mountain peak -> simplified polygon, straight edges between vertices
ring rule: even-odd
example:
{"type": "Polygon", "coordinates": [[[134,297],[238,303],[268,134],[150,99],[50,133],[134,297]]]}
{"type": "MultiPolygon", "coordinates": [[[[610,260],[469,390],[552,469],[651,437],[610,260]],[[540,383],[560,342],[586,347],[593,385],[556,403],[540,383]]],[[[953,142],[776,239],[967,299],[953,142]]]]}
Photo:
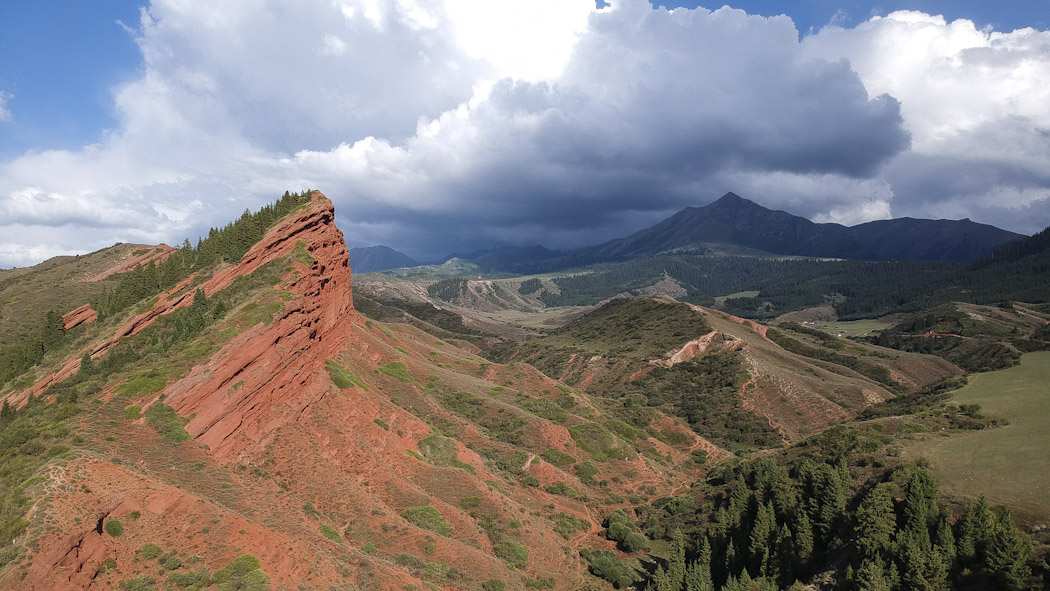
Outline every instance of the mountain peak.
{"type": "Polygon", "coordinates": [[[710,204],[713,205],[738,205],[747,203],[751,205],[755,203],[732,192],[728,192],[715,201],[710,204]]]}

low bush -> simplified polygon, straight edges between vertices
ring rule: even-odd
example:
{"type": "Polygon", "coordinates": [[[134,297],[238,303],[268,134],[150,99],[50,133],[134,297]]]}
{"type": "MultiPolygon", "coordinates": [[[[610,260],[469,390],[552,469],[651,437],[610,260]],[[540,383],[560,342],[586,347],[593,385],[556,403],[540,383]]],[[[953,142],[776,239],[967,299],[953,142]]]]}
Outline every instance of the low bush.
{"type": "Polygon", "coordinates": [[[450,525],[444,520],[443,516],[438,509],[430,505],[409,507],[400,514],[407,521],[416,526],[438,534],[444,536],[448,536],[452,530],[450,525]]]}

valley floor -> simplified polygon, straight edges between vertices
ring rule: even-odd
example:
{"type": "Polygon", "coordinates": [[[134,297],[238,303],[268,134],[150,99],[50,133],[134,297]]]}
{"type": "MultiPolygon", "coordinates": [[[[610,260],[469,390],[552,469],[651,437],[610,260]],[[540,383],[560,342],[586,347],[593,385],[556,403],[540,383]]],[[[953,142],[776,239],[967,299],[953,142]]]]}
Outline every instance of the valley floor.
{"type": "Polygon", "coordinates": [[[1006,418],[1011,423],[1003,427],[966,433],[944,438],[934,435],[926,435],[904,450],[907,455],[927,458],[945,493],[964,498],[975,498],[983,493],[991,502],[1009,505],[1021,514],[1034,519],[1050,519],[1050,387],[1050,352],[1036,352],[1024,355],[1020,365],[1008,369],[971,376],[969,384],[954,395],[953,401],[959,404],[979,404],[983,413],[1006,418]]]}

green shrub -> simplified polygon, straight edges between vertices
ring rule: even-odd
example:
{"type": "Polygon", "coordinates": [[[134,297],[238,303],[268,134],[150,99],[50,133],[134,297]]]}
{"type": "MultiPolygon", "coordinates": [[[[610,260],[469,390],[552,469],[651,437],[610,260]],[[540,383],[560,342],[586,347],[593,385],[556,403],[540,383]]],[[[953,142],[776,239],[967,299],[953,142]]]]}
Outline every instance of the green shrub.
{"type": "Polygon", "coordinates": [[[118,394],[125,396],[136,396],[155,393],[161,391],[166,385],[168,374],[168,368],[159,368],[141,372],[131,375],[126,382],[117,388],[118,394]]]}
{"type": "Polygon", "coordinates": [[[145,543],[140,549],[139,551],[143,559],[151,560],[161,556],[161,548],[157,544],[151,543],[145,543]]]}
{"type": "Polygon", "coordinates": [[[144,575],[142,576],[124,580],[120,582],[120,589],[123,591],[155,591],[155,578],[144,575]]]}
{"type": "Polygon", "coordinates": [[[208,588],[212,583],[212,579],[209,572],[205,569],[201,569],[197,571],[186,573],[169,573],[168,578],[169,584],[168,589],[173,588],[178,591],[201,591],[208,588]]]}
{"type": "Polygon", "coordinates": [[[385,430],[389,431],[390,427],[386,422],[379,418],[372,419],[375,424],[379,426],[385,430]]]}
{"type": "Polygon", "coordinates": [[[179,417],[172,408],[159,402],[152,405],[146,410],[145,415],[147,423],[157,431],[161,436],[170,441],[175,442],[185,441],[190,439],[189,435],[185,430],[179,417]]]}
{"type": "Polygon", "coordinates": [[[469,419],[474,419],[482,416],[486,413],[481,406],[483,401],[472,393],[462,391],[448,394],[443,397],[443,403],[446,408],[459,415],[469,419]]]}
{"type": "Polygon", "coordinates": [[[460,504],[462,508],[466,509],[470,509],[477,508],[480,504],[481,500],[479,496],[467,496],[469,497],[464,497],[460,500],[460,504]]]}
{"type": "Polygon", "coordinates": [[[414,383],[415,381],[413,377],[403,362],[397,361],[379,367],[378,370],[382,373],[403,382],[410,383],[414,383]]]}
{"type": "Polygon", "coordinates": [[[176,554],[172,553],[170,554],[166,554],[158,558],[158,561],[165,570],[175,570],[182,566],[182,561],[176,554]]]}
{"type": "Polygon", "coordinates": [[[570,434],[579,446],[590,454],[595,461],[603,462],[609,459],[624,460],[635,460],[637,456],[633,449],[615,436],[605,427],[597,423],[586,423],[569,428],[570,434]]]}
{"type": "Polygon", "coordinates": [[[549,589],[554,589],[557,581],[552,577],[545,578],[539,577],[534,579],[526,577],[524,580],[525,587],[528,589],[538,589],[542,590],[549,589]]]}
{"type": "Polygon", "coordinates": [[[444,520],[443,516],[438,509],[432,506],[427,505],[410,507],[401,513],[402,517],[411,524],[443,536],[448,536],[451,532],[451,526],[444,520]]]}
{"type": "Polygon", "coordinates": [[[459,468],[473,475],[476,474],[476,469],[471,465],[461,461],[458,457],[455,441],[450,438],[440,435],[434,435],[420,441],[417,445],[420,451],[426,459],[436,466],[447,466],[459,468]]]}
{"type": "Polygon", "coordinates": [[[576,490],[568,486],[563,482],[560,481],[545,487],[545,490],[549,493],[572,498],[576,498],[577,494],[576,490]]]}
{"type": "Polygon", "coordinates": [[[580,479],[583,482],[587,484],[593,484],[593,477],[598,474],[599,470],[593,463],[588,461],[580,464],[575,467],[576,474],[580,479]]]}
{"type": "Polygon", "coordinates": [[[395,558],[395,564],[399,566],[407,566],[413,569],[422,569],[425,567],[425,563],[417,557],[404,553],[400,553],[395,558]]]}
{"type": "Polygon", "coordinates": [[[557,521],[554,528],[556,532],[560,534],[563,538],[568,539],[575,532],[589,529],[590,523],[587,521],[579,519],[574,516],[564,513],[557,514],[557,521]]]}
{"type": "Polygon", "coordinates": [[[362,547],[362,551],[365,553],[370,555],[375,553],[376,549],[375,545],[372,543],[368,543],[362,547]]]}
{"type": "Polygon", "coordinates": [[[497,580],[493,579],[482,582],[482,587],[483,591],[505,591],[506,587],[505,581],[501,580],[497,580]]]}
{"type": "Polygon", "coordinates": [[[568,412],[554,401],[547,399],[536,399],[525,402],[522,406],[530,412],[550,421],[557,423],[564,422],[568,417],[568,412]]]}
{"type": "Polygon", "coordinates": [[[438,561],[433,561],[425,563],[423,576],[427,578],[448,582],[456,581],[463,577],[462,572],[457,568],[438,561]]]}
{"type": "Polygon", "coordinates": [[[344,543],[344,539],[340,536],[338,532],[329,526],[321,523],[320,528],[320,532],[327,538],[331,540],[335,541],[339,543],[344,543]]]}
{"type": "Polygon", "coordinates": [[[590,569],[593,574],[612,583],[616,588],[623,589],[631,586],[634,582],[631,569],[612,553],[607,551],[601,550],[583,549],[580,554],[589,564],[590,569]]]}
{"type": "Polygon", "coordinates": [[[494,545],[494,551],[495,555],[503,560],[509,565],[519,570],[526,568],[529,556],[529,551],[525,546],[519,543],[507,541],[494,545]]]}
{"type": "Polygon", "coordinates": [[[223,569],[215,573],[214,579],[219,591],[269,591],[269,577],[260,568],[260,560],[252,554],[246,554],[234,560],[223,569]]]}
{"type": "Polygon", "coordinates": [[[325,363],[326,369],[329,374],[331,379],[336,386],[342,389],[347,389],[356,386],[368,392],[368,388],[352,373],[347,370],[339,364],[332,360],[328,359],[325,363]]]}
{"type": "Polygon", "coordinates": [[[138,420],[141,416],[141,407],[138,405],[133,405],[125,408],[125,418],[128,420],[138,420]]]}
{"type": "Polygon", "coordinates": [[[617,419],[606,420],[604,426],[611,432],[628,442],[633,442],[637,439],[642,438],[647,438],[648,434],[644,431],[617,419]]]}
{"type": "Polygon", "coordinates": [[[607,529],[605,534],[606,538],[618,542],[623,549],[631,553],[639,551],[647,547],[648,543],[645,537],[637,532],[637,528],[633,522],[623,511],[618,509],[609,515],[606,519],[604,524],[607,529]]]}
{"type": "Polygon", "coordinates": [[[123,534],[124,530],[122,523],[117,518],[111,518],[106,521],[104,528],[105,532],[114,537],[119,537],[123,534]]]}
{"type": "Polygon", "coordinates": [[[564,467],[576,463],[577,459],[573,456],[556,449],[550,448],[543,452],[541,456],[544,460],[553,465],[559,467],[564,467]]]}

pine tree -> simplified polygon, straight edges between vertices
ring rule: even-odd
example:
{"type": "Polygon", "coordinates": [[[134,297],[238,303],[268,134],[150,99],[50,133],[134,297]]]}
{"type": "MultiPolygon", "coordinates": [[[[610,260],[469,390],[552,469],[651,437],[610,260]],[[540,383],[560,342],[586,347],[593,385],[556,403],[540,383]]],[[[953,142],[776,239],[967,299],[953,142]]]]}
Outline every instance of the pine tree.
{"type": "Polygon", "coordinates": [[[988,549],[986,562],[989,573],[998,581],[1002,589],[1011,590],[1020,589],[1030,572],[1027,562],[1033,553],[1031,539],[1018,529],[1007,507],[999,506],[994,510],[995,526],[988,549]]]}
{"type": "Polygon", "coordinates": [[[936,482],[925,468],[916,467],[909,483],[904,505],[904,529],[919,546],[921,550],[927,551],[931,545],[929,530],[930,521],[940,514],[936,504],[937,488],[936,482]]]}
{"type": "Polygon", "coordinates": [[[903,533],[898,543],[900,555],[903,563],[903,570],[901,577],[903,591],[929,591],[930,585],[926,578],[927,570],[927,555],[920,543],[910,533],[903,533]]]}
{"type": "Polygon", "coordinates": [[[972,564],[976,557],[977,545],[976,531],[977,527],[976,518],[976,508],[969,503],[958,523],[957,550],[957,556],[961,563],[967,565],[972,564]]]}
{"type": "Polygon", "coordinates": [[[800,566],[806,566],[812,557],[814,549],[814,538],[811,523],[805,511],[799,511],[794,536],[796,552],[800,566]]]}
{"type": "Polygon", "coordinates": [[[676,529],[673,533],[669,551],[668,564],[667,568],[668,572],[668,576],[673,586],[673,591],[681,591],[685,583],[686,570],[685,551],[685,543],[684,536],[680,530],[676,529]]]}
{"type": "Polygon", "coordinates": [[[751,534],[749,546],[749,554],[754,572],[761,572],[764,560],[768,560],[768,549],[770,541],[776,531],[776,523],[772,503],[759,504],[751,534]]]}
{"type": "Polygon", "coordinates": [[[941,512],[938,520],[935,538],[935,548],[939,551],[946,561],[949,566],[954,563],[957,553],[954,535],[949,521],[950,511],[946,506],[941,512]]]}
{"type": "Polygon", "coordinates": [[[650,591],[679,591],[662,565],[657,567],[649,586],[650,591]]]}
{"type": "Polygon", "coordinates": [[[86,352],[82,354],[80,361],[79,369],[78,373],[87,376],[94,374],[96,370],[96,368],[90,353],[86,352]]]}
{"type": "Polygon", "coordinates": [[[886,580],[884,567],[880,560],[876,559],[865,559],[856,573],[855,578],[856,589],[859,591],[891,591],[891,586],[886,580]]]}
{"type": "Polygon", "coordinates": [[[49,309],[45,315],[45,319],[40,332],[40,343],[44,352],[48,352],[56,350],[63,342],[65,337],[64,326],[61,315],[55,309],[49,309]]]}
{"type": "Polygon", "coordinates": [[[775,542],[775,546],[777,569],[780,584],[785,585],[794,580],[795,572],[797,568],[795,552],[795,543],[790,529],[787,524],[783,524],[778,532],[775,542]]]}
{"type": "Polygon", "coordinates": [[[877,485],[865,496],[857,510],[855,518],[855,538],[858,549],[864,558],[874,558],[881,555],[889,550],[892,542],[892,536],[896,529],[896,517],[893,506],[893,491],[896,486],[891,483],[882,483],[877,485]]]}
{"type": "Polygon", "coordinates": [[[948,579],[949,569],[949,562],[935,546],[926,556],[926,570],[925,577],[929,591],[948,591],[949,587],[948,579]]]}
{"type": "Polygon", "coordinates": [[[840,472],[823,463],[817,470],[815,475],[818,511],[814,520],[814,529],[820,542],[826,545],[830,543],[839,521],[845,510],[847,488],[842,482],[840,472]]]}

